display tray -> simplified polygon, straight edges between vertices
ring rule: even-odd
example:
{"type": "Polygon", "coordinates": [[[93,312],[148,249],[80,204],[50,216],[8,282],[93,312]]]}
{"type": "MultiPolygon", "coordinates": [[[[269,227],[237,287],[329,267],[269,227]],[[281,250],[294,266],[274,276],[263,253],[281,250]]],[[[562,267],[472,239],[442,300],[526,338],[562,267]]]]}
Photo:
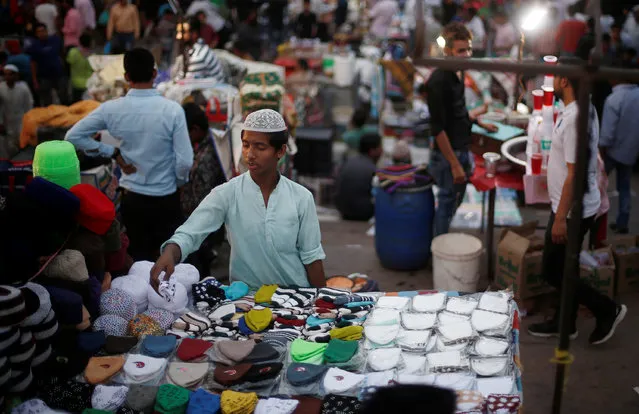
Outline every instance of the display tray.
{"type": "Polygon", "coordinates": [[[398,384],[422,384],[451,389],[458,394],[458,412],[474,412],[491,413],[485,407],[504,401],[513,401],[513,412],[519,412],[523,399],[519,339],[520,323],[517,305],[508,292],[490,292],[467,294],[457,292],[419,291],[353,293],[332,289],[276,289],[269,300],[270,306],[256,305],[254,294],[241,295],[208,306],[200,300],[165,331],[167,336],[140,335],[136,344],[123,354],[120,369],[108,374],[100,371],[120,362],[109,359],[107,345],[95,349],[86,369],[74,379],[79,384],[127,386],[134,389],[172,384],[194,391],[201,388],[212,393],[229,392],[255,393],[259,398],[312,396],[322,400],[341,398],[365,402],[380,387],[392,387],[398,384]]]}

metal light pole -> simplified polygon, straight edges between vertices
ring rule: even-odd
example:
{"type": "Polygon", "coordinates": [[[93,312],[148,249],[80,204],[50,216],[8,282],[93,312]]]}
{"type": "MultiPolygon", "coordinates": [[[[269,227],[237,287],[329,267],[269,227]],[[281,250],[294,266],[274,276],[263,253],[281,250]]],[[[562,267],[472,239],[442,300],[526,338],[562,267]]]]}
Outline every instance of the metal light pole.
{"type": "Polygon", "coordinates": [[[413,59],[416,59],[422,57],[424,53],[425,43],[426,26],[424,16],[424,4],[423,0],[417,0],[415,4],[415,10],[414,14],[416,19],[415,36],[414,48],[412,52],[413,54],[413,59]]]}
{"type": "Polygon", "coordinates": [[[179,46],[179,54],[181,54],[183,59],[183,74],[185,77],[188,69],[188,52],[186,46],[186,37],[189,32],[189,26],[188,21],[180,4],[178,0],[169,0],[169,4],[173,11],[177,15],[176,35],[176,39],[179,46]]]}
{"type": "MultiPolygon", "coordinates": [[[[568,224],[568,231],[569,237],[567,241],[560,310],[559,328],[560,333],[558,346],[555,351],[554,361],[556,365],[555,387],[553,395],[552,414],[561,414],[562,401],[568,376],[568,370],[573,358],[569,352],[571,327],[574,317],[575,283],[575,279],[579,277],[579,255],[581,248],[580,239],[583,211],[583,196],[586,190],[587,171],[589,162],[588,158],[589,138],[588,133],[589,121],[591,80],[588,74],[580,79],[577,102],[579,108],[577,130],[577,153],[573,189],[574,199],[571,214],[573,218],[568,224]]],[[[600,66],[602,55],[601,40],[602,36],[600,20],[601,12],[599,1],[590,1],[588,6],[595,22],[595,32],[596,44],[594,49],[591,53],[590,66],[594,71],[600,66]]]]}

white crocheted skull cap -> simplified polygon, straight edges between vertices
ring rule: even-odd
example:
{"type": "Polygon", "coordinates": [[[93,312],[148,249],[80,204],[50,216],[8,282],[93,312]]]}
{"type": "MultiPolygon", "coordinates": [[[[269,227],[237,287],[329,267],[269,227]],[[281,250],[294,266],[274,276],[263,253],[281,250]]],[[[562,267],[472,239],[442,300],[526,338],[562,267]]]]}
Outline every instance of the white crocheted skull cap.
{"type": "Polygon", "coordinates": [[[286,124],[282,116],[276,111],[269,109],[263,109],[251,113],[247,116],[244,122],[243,129],[245,131],[249,131],[267,133],[279,132],[287,130],[286,124]]]}

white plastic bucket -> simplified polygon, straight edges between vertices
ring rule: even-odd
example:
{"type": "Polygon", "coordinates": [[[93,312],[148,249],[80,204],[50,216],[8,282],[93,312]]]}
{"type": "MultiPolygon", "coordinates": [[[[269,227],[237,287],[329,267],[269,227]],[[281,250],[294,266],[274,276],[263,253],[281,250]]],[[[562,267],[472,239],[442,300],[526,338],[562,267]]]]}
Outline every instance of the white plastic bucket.
{"type": "Polygon", "coordinates": [[[456,291],[470,293],[476,292],[479,278],[480,261],[483,251],[483,245],[481,240],[471,235],[460,233],[449,233],[438,236],[432,240],[431,249],[433,257],[433,269],[434,289],[446,291],[456,291]]]}

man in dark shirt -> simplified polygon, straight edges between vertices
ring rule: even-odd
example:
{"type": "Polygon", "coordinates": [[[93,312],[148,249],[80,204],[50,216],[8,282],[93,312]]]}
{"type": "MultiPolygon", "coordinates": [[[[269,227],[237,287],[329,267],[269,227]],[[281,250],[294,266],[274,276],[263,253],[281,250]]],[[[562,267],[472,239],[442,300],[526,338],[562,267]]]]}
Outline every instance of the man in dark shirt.
{"type": "Polygon", "coordinates": [[[275,47],[282,43],[285,37],[284,17],[288,4],[288,0],[273,0],[268,2],[268,14],[270,27],[272,31],[271,35],[275,47]]]}
{"type": "MultiPolygon", "coordinates": [[[[184,217],[189,217],[206,196],[216,187],[228,181],[225,173],[210,130],[207,117],[203,110],[196,103],[188,103],[183,106],[190,137],[194,152],[194,161],[189,176],[189,182],[181,188],[180,195],[182,210],[184,217]]],[[[198,250],[189,256],[188,262],[194,265],[199,270],[201,274],[210,272],[210,266],[216,255],[214,248],[224,240],[224,228],[210,234],[204,241],[198,250]]]]}
{"type": "Polygon", "coordinates": [[[41,106],[50,106],[53,102],[53,97],[52,93],[55,88],[60,102],[65,105],[68,103],[67,83],[63,71],[63,67],[61,55],[62,47],[61,39],[57,35],[49,36],[45,25],[38,24],[35,31],[36,35],[36,40],[31,44],[27,50],[27,54],[31,57],[31,73],[33,86],[39,97],[41,106]]]}
{"type": "Polygon", "coordinates": [[[254,7],[244,21],[238,25],[236,35],[237,33],[237,41],[246,46],[246,52],[255,60],[259,60],[262,52],[262,47],[260,33],[257,18],[257,11],[254,7]]]}
{"type": "Polygon", "coordinates": [[[441,21],[442,25],[446,25],[450,23],[457,14],[458,10],[458,4],[453,0],[442,0],[442,6],[441,4],[442,12],[441,21]]]}
{"type": "MultiPolygon", "coordinates": [[[[586,61],[590,61],[590,55],[592,50],[595,46],[596,41],[595,24],[595,20],[591,18],[587,21],[588,32],[582,36],[578,43],[575,56],[580,58],[586,61]]],[[[612,93],[612,88],[610,84],[606,79],[593,82],[591,100],[597,112],[598,118],[602,120],[603,113],[603,109],[606,98],[612,93]]],[[[604,56],[604,62],[610,65],[612,62],[608,60],[607,56],[604,56]]]]}
{"type": "MultiPolygon", "coordinates": [[[[467,181],[472,171],[472,160],[469,150],[472,124],[476,123],[490,131],[496,131],[496,126],[477,121],[477,116],[486,111],[485,106],[469,113],[466,106],[464,91],[464,73],[438,69],[431,74],[427,84],[427,103],[429,108],[432,134],[436,137],[431,157],[429,169],[435,180],[439,189],[438,196],[438,205],[435,215],[435,235],[447,233],[452,219],[465,194],[467,181]]],[[[453,22],[446,26],[442,34],[446,42],[444,50],[446,56],[460,58],[470,57],[472,53],[472,35],[462,23],[453,22]]]]}
{"type": "Polygon", "coordinates": [[[312,38],[316,37],[317,31],[317,16],[311,10],[311,0],[304,0],[304,8],[303,12],[299,14],[295,32],[298,37],[303,39],[312,38]]]}
{"type": "Polygon", "coordinates": [[[378,134],[366,134],[361,139],[359,146],[359,153],[346,161],[341,168],[338,176],[336,185],[337,189],[336,200],[337,209],[345,220],[367,221],[374,215],[374,209],[371,192],[372,188],[372,180],[376,170],[376,164],[382,154],[381,139],[378,134]]]}

